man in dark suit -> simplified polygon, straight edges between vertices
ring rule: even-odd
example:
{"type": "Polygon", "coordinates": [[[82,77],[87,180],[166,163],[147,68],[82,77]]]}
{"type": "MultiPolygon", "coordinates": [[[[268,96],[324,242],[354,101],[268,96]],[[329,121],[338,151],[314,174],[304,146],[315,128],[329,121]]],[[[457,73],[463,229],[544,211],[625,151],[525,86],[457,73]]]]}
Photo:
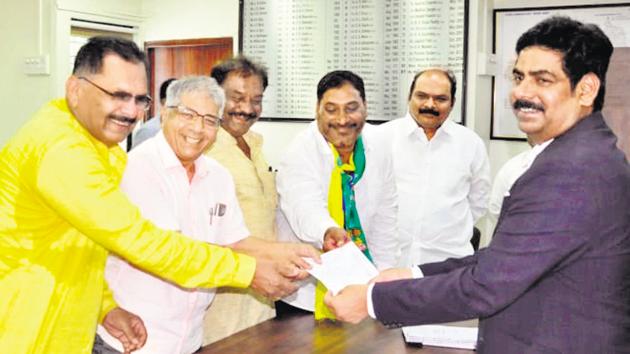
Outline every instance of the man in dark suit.
{"type": "Polygon", "coordinates": [[[511,93],[511,102],[520,127],[534,144],[530,166],[514,184],[505,199],[491,245],[469,257],[422,265],[414,270],[396,269],[383,272],[376,281],[395,280],[346,288],[336,296],[327,295],[326,301],[340,319],[355,323],[370,315],[390,326],[414,325],[480,318],[478,345],[479,353],[630,353],[630,168],[621,151],[615,147],[616,139],[604,121],[601,112],[605,90],[605,76],[613,48],[608,38],[597,26],[585,24],[563,17],[553,17],[538,24],[519,37],[516,48],[518,57],[513,70],[514,87],[511,93]],[[410,279],[413,272],[422,274],[420,279],[410,279]]]}

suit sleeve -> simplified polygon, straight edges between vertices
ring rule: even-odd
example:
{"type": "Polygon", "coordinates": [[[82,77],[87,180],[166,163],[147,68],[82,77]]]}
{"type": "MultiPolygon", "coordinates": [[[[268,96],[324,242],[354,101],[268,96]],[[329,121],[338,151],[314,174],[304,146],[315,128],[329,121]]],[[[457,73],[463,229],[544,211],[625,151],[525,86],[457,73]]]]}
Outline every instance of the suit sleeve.
{"type": "Polygon", "coordinates": [[[467,266],[475,265],[480,254],[485,253],[485,248],[476,252],[475,254],[461,258],[450,258],[446,260],[438,262],[428,263],[423,264],[419,266],[424,276],[429,276],[443,273],[447,273],[453,270],[467,266]]]}
{"type": "Polygon", "coordinates": [[[95,149],[84,142],[71,145],[58,143],[50,147],[40,156],[33,186],[44,202],[70,224],[93,241],[142,269],[172,281],[184,287],[209,287],[226,286],[245,287],[249,285],[253,277],[255,269],[255,262],[253,258],[235,253],[228,249],[192,240],[176,232],[159,229],[152,223],[142,218],[138,208],[131,203],[119,188],[119,182],[108,168],[109,164],[101,160],[95,149]]]}
{"type": "Polygon", "coordinates": [[[484,251],[463,261],[451,260],[442,263],[424,265],[421,269],[429,275],[420,279],[375,284],[372,295],[376,317],[386,323],[399,323],[403,325],[413,325],[445,322],[489,316],[505,308],[555,269],[576,260],[586,248],[589,235],[597,231],[598,212],[604,207],[601,197],[605,178],[593,176],[597,171],[585,165],[561,160],[539,167],[536,173],[529,173],[515,184],[511,198],[497,228],[493,241],[484,251]],[[461,267],[454,266],[461,262],[461,267]]]}

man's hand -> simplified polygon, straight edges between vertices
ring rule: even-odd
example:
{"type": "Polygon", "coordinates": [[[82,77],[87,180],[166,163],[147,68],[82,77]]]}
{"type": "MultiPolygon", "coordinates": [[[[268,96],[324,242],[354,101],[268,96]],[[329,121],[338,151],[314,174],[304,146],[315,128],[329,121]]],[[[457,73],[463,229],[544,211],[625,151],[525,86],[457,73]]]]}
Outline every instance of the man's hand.
{"type": "Polygon", "coordinates": [[[367,301],[367,285],[350,285],[343,289],[334,297],[329,290],[324,299],[325,304],[327,305],[339,320],[356,324],[358,323],[368,316],[367,301]]]}
{"type": "Polygon", "coordinates": [[[324,252],[326,252],[331,250],[342,246],[349,241],[349,238],[346,230],[338,227],[331,227],[326,230],[324,237],[323,248],[324,252]]]}
{"type": "Polygon", "coordinates": [[[279,264],[281,274],[286,277],[293,280],[302,280],[309,276],[309,274],[306,270],[311,268],[310,264],[306,262],[303,258],[304,257],[313,259],[316,263],[321,263],[320,252],[309,244],[295,243],[278,243],[273,243],[273,247],[267,257],[275,261],[279,264]]]}
{"type": "Polygon", "coordinates": [[[124,354],[129,354],[133,351],[140,349],[145,344],[147,337],[147,332],[142,320],[138,316],[127,311],[119,307],[116,307],[109,312],[105,317],[102,324],[109,334],[116,338],[122,343],[124,350],[124,354]]]}
{"type": "Polygon", "coordinates": [[[404,279],[412,279],[412,273],[411,269],[407,268],[390,268],[380,272],[380,274],[371,280],[370,283],[381,282],[385,282],[404,279]]]}
{"type": "Polygon", "coordinates": [[[286,264],[282,265],[275,261],[264,257],[256,257],[256,268],[253,280],[250,286],[253,290],[268,298],[275,300],[291,294],[297,290],[297,286],[283,274],[293,274],[293,276],[297,276],[294,266],[289,266],[288,269],[286,264]]]}
{"type": "Polygon", "coordinates": [[[234,250],[254,257],[259,261],[263,259],[276,263],[276,270],[285,277],[291,280],[300,280],[309,276],[306,270],[312,267],[302,257],[312,258],[317,263],[321,263],[320,252],[309,244],[274,242],[265,240],[250,236],[240,241],[228,246],[234,250]]]}

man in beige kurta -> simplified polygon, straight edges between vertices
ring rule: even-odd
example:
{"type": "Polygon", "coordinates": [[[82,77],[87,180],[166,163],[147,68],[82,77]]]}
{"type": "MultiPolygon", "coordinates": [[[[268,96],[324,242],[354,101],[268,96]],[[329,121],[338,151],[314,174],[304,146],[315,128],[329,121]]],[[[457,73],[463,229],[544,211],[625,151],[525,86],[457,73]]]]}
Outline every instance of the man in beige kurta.
{"type": "MultiPolygon", "coordinates": [[[[264,158],[262,150],[263,139],[261,135],[249,130],[251,126],[257,121],[261,114],[263,93],[267,85],[267,74],[265,68],[243,57],[238,57],[224,62],[214,67],[211,74],[225,90],[226,101],[221,128],[218,132],[216,141],[207,153],[229,170],[234,179],[238,201],[242,210],[246,225],[252,236],[267,240],[276,240],[275,224],[276,194],[274,174],[264,158]]],[[[275,316],[274,303],[250,291],[233,288],[222,288],[218,292],[204,319],[204,344],[211,343],[266,320],[275,316]]]]}

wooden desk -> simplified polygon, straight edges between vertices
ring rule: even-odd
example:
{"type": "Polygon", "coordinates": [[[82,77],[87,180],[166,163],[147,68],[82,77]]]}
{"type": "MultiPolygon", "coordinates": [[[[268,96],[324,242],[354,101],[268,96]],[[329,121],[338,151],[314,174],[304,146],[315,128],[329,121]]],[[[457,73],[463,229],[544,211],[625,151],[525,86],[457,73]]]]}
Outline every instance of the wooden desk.
{"type": "Polygon", "coordinates": [[[316,322],[312,315],[298,315],[280,320],[272,319],[204,347],[200,354],[208,354],[215,353],[219,354],[237,353],[252,354],[261,353],[268,354],[309,353],[388,354],[409,353],[432,354],[472,354],[474,351],[429,347],[419,348],[405,344],[401,329],[388,330],[377,321],[367,319],[357,325],[335,323],[328,321],[316,322]]]}

